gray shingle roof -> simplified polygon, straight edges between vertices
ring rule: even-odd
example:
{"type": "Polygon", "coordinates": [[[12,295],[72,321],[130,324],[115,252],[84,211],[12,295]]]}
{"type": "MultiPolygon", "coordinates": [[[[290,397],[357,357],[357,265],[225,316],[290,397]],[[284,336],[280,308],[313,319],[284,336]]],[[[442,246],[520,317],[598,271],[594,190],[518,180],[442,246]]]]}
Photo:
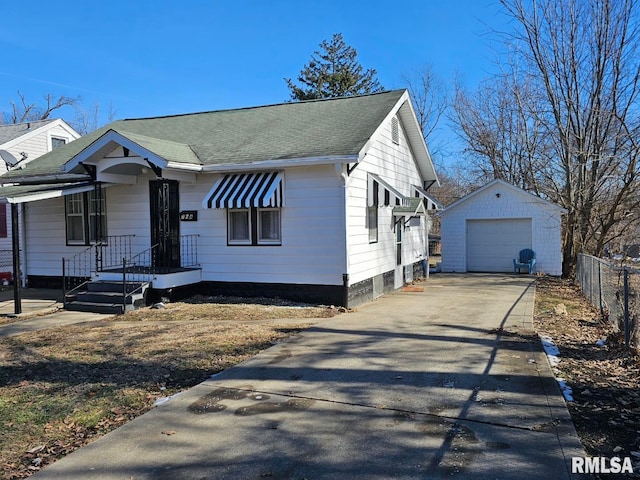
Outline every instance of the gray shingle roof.
{"type": "Polygon", "coordinates": [[[46,120],[42,120],[22,123],[14,124],[0,124],[0,146],[45,125],[56,120],[54,119],[48,119],[46,120]]]}
{"type": "Polygon", "coordinates": [[[395,90],[377,94],[272,105],[266,106],[161,117],[122,120],[117,121],[38,158],[26,165],[24,169],[7,172],[2,178],[57,174],[61,173],[63,165],[110,130],[114,131],[161,157],[173,162],[192,163],[197,160],[202,165],[229,164],[328,156],[358,154],[404,93],[404,90],[395,90]]]}

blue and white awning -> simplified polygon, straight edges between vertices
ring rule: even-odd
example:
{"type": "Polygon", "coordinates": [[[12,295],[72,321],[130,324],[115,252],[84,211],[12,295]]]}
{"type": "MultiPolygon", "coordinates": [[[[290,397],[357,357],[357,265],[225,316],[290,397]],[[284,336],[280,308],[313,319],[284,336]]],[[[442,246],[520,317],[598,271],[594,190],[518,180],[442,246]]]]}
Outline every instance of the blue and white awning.
{"type": "Polygon", "coordinates": [[[262,172],[258,173],[240,173],[224,175],[215,183],[203,201],[203,207],[219,209],[224,208],[245,208],[256,207],[263,208],[284,206],[283,189],[284,172],[262,172]]]}
{"type": "Polygon", "coordinates": [[[429,194],[425,189],[417,185],[413,185],[416,193],[416,197],[422,197],[425,202],[427,211],[440,211],[444,209],[444,207],[441,202],[440,202],[429,194]]]}
{"type": "Polygon", "coordinates": [[[387,206],[405,206],[409,204],[408,199],[393,186],[376,174],[368,173],[367,204],[369,207],[382,205],[387,206]]]}

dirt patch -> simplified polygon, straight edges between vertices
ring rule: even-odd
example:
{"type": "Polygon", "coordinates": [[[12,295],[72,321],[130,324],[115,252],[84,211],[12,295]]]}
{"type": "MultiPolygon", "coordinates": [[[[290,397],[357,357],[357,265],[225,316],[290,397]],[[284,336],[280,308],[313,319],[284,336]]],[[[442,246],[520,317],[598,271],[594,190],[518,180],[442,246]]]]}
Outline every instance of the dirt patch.
{"type": "Polygon", "coordinates": [[[558,375],[565,379],[573,391],[574,401],[567,404],[578,434],[588,456],[600,457],[630,457],[634,463],[635,476],[605,475],[601,478],[640,478],[640,392],[640,358],[636,352],[625,350],[624,340],[610,325],[602,321],[598,311],[590,305],[581,294],[579,288],[567,281],[546,277],[538,278],[534,322],[538,334],[550,336],[560,351],[560,362],[557,367],[558,375]]]}
{"type": "Polygon", "coordinates": [[[212,375],[249,358],[261,351],[306,328],[314,318],[326,318],[338,314],[337,308],[282,303],[235,303],[231,301],[212,303],[200,298],[190,302],[168,304],[162,309],[144,309],[99,322],[50,329],[0,340],[0,479],[25,478],[49,464],[151,409],[157,399],[169,396],[199,383],[212,375]]]}

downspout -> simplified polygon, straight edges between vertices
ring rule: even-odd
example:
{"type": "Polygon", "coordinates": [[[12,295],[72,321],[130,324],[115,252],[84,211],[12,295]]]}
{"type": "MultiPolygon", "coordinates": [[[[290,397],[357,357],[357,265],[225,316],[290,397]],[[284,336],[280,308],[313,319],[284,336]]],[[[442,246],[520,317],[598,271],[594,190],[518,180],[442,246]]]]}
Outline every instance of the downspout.
{"type": "Polygon", "coordinates": [[[347,218],[348,218],[347,211],[348,204],[347,197],[348,166],[340,163],[334,163],[335,171],[341,182],[343,191],[341,197],[340,214],[341,216],[340,223],[343,229],[340,233],[344,243],[343,254],[344,252],[343,265],[342,283],[343,285],[343,306],[348,309],[349,275],[349,248],[347,218]]]}

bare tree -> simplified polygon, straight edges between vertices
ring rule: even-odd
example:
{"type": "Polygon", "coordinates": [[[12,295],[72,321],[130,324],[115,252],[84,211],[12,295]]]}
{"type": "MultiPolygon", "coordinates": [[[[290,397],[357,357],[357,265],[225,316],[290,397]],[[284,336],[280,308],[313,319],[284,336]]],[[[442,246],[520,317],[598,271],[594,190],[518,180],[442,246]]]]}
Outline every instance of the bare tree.
{"type": "Polygon", "coordinates": [[[402,78],[406,84],[409,92],[412,99],[418,121],[426,142],[436,129],[443,115],[448,107],[448,96],[444,85],[440,78],[435,74],[431,65],[426,65],[422,69],[411,74],[403,74],[402,78]]]}
{"type": "Polygon", "coordinates": [[[515,32],[507,38],[513,54],[508,75],[494,81],[493,90],[486,90],[465,106],[475,111],[463,115],[462,102],[456,110],[458,121],[468,139],[469,149],[484,161],[485,170],[500,178],[507,178],[556,202],[568,210],[563,241],[563,275],[569,275],[573,270],[580,251],[599,255],[607,243],[619,236],[623,226],[638,224],[640,191],[638,182],[640,146],[637,141],[640,125],[638,116],[640,67],[638,19],[636,0],[501,0],[506,11],[515,22],[515,32]],[[482,105],[478,100],[487,98],[488,105],[482,105]],[[500,120],[492,129],[491,120],[500,120]]]}
{"type": "MultiPolygon", "coordinates": [[[[56,97],[50,94],[44,96],[45,103],[40,105],[36,103],[30,103],[26,100],[24,95],[18,90],[19,104],[11,100],[10,102],[12,111],[9,114],[9,123],[21,123],[29,121],[43,120],[48,119],[53,112],[67,106],[76,106],[80,99],[61,95],[56,97]]],[[[0,121],[3,119],[0,115],[0,121]]]]}
{"type": "MultiPolygon", "coordinates": [[[[85,135],[97,129],[101,124],[100,118],[101,108],[100,103],[95,103],[91,108],[87,109],[84,108],[79,104],[75,106],[76,110],[76,117],[72,125],[76,131],[78,131],[81,135],[85,135]]],[[[107,122],[110,123],[116,119],[116,110],[111,103],[109,104],[107,112],[107,122]]]]}
{"type": "Polygon", "coordinates": [[[523,84],[508,75],[503,75],[483,84],[474,95],[457,85],[453,106],[453,122],[458,125],[457,133],[466,146],[465,151],[469,159],[468,168],[475,178],[485,183],[494,179],[501,179],[537,194],[541,195],[547,149],[546,136],[540,122],[530,110],[536,104],[535,93],[529,85],[523,84]]]}

